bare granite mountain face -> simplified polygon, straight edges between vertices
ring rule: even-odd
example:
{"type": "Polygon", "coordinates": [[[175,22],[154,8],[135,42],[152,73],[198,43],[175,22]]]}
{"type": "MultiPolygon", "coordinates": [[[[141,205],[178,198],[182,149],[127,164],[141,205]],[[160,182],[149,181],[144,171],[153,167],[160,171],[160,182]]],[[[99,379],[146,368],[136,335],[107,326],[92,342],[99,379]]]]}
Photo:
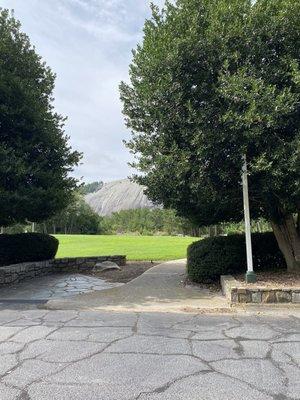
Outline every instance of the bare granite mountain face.
{"type": "Polygon", "coordinates": [[[102,216],[110,215],[114,212],[118,212],[122,210],[145,208],[155,208],[155,206],[147,197],[144,193],[144,187],[127,179],[126,179],[105,183],[100,190],[94,193],[91,193],[85,196],[86,201],[96,213],[102,216]]]}

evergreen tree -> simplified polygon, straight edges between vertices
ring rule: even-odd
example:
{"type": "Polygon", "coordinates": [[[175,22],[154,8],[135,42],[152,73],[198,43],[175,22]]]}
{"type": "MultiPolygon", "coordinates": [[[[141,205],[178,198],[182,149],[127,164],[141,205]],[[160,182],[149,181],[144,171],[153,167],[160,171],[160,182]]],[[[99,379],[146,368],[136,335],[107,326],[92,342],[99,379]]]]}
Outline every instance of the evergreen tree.
{"type": "Polygon", "coordinates": [[[77,180],[69,176],[81,158],[79,153],[71,149],[64,131],[65,118],[55,112],[53,104],[53,94],[55,75],[36,52],[29,39],[21,30],[20,24],[8,10],[0,10],[0,226],[27,221],[41,221],[55,214],[67,206],[77,185],[77,180]]]}

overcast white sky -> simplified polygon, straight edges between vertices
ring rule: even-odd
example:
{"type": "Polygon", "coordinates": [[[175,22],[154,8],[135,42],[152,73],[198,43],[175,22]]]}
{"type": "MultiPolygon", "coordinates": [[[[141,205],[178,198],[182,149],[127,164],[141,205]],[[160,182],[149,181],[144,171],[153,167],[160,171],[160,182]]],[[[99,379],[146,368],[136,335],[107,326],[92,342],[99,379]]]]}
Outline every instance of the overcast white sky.
{"type": "MultiPolygon", "coordinates": [[[[149,15],[149,0],[0,0],[1,7],[14,9],[16,18],[21,21],[23,29],[30,37],[38,52],[57,75],[55,95],[55,105],[58,112],[68,117],[66,132],[70,135],[72,147],[84,153],[83,163],[76,172],[76,176],[83,177],[84,181],[102,180],[108,181],[127,177],[132,172],[127,165],[130,155],[121,140],[129,137],[130,133],[125,128],[119,99],[118,86],[121,80],[127,80],[128,68],[131,58],[131,51],[141,39],[144,21],[149,15]]],[[[154,0],[153,2],[161,6],[165,0],[154,0]]]]}

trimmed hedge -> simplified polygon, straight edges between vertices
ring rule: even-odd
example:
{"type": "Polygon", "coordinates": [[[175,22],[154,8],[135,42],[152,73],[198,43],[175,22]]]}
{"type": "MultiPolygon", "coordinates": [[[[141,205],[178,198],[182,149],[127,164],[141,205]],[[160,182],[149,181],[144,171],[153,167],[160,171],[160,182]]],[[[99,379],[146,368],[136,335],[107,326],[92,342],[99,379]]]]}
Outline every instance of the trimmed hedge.
{"type": "Polygon", "coordinates": [[[54,237],[49,235],[37,233],[23,233],[21,234],[12,234],[10,235],[6,234],[0,235],[0,266],[5,266],[20,263],[34,261],[40,261],[52,259],[54,258],[57,252],[59,241],[54,237]]]}
{"type": "MultiPolygon", "coordinates": [[[[246,272],[247,267],[245,241],[245,236],[237,233],[236,235],[222,236],[204,239],[193,243],[188,247],[187,256],[187,270],[189,278],[195,282],[201,282],[208,283],[216,281],[223,275],[246,272]]],[[[252,234],[253,257],[254,271],[261,271],[276,270],[286,268],[286,264],[283,256],[279,248],[275,236],[272,232],[256,233],[252,234]]]]}

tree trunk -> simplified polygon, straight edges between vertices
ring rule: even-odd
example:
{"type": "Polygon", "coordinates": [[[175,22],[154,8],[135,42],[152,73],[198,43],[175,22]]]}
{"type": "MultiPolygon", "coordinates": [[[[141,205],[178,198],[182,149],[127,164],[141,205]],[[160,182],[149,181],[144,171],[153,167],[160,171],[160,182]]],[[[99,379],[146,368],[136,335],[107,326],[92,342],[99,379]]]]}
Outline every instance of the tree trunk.
{"type": "Polygon", "coordinates": [[[278,243],[279,247],[283,254],[287,264],[288,272],[300,272],[300,237],[299,230],[292,215],[287,215],[280,223],[272,221],[271,224],[274,233],[278,243]]]}
{"type": "Polygon", "coordinates": [[[259,233],[262,232],[259,220],[257,223],[257,230],[259,233]]]}
{"type": "Polygon", "coordinates": [[[215,225],[214,228],[214,236],[218,236],[218,225],[215,225]]]}
{"type": "Polygon", "coordinates": [[[214,237],[214,227],[213,226],[209,226],[209,237],[214,237]]]}

